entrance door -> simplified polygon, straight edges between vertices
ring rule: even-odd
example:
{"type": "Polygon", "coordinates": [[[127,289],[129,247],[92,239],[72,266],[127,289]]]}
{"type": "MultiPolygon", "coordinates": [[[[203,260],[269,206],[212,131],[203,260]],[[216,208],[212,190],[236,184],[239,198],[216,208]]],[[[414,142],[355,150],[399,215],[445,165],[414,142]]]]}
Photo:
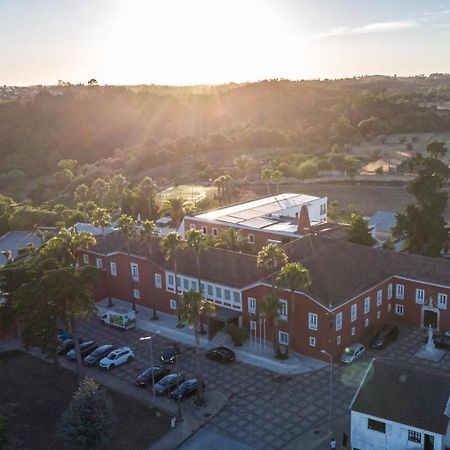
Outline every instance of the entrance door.
{"type": "Polygon", "coordinates": [[[434,436],[433,436],[426,434],[424,436],[424,450],[434,450],[434,436]]]}
{"type": "Polygon", "coordinates": [[[424,318],[423,325],[428,328],[430,324],[433,329],[437,329],[438,321],[438,315],[435,311],[425,310],[424,313],[424,318]]]}

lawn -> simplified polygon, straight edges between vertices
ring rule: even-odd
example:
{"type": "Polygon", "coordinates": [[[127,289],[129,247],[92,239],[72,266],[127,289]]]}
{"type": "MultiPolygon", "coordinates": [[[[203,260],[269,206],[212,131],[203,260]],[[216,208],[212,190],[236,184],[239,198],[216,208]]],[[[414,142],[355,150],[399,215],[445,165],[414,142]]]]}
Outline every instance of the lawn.
{"type": "Polygon", "coordinates": [[[194,202],[200,200],[210,194],[212,194],[215,188],[206,186],[196,185],[178,185],[166,189],[159,194],[161,202],[171,197],[180,197],[186,200],[194,202]]]}
{"type": "MultiPolygon", "coordinates": [[[[63,445],[56,436],[57,422],[78,386],[75,374],[63,368],[56,374],[51,364],[22,352],[10,352],[0,354],[0,407],[2,412],[6,410],[10,417],[9,428],[11,448],[30,449],[62,449],[63,445]]],[[[134,450],[146,449],[169,430],[170,426],[168,415],[116,392],[104,388],[112,400],[114,416],[114,429],[111,443],[104,448],[134,450]]]]}

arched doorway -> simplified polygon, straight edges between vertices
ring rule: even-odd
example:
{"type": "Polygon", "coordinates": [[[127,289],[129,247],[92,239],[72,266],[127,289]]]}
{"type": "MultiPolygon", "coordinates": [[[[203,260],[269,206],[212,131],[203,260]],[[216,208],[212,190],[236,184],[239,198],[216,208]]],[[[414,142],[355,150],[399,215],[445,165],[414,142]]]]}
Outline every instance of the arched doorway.
{"type": "Polygon", "coordinates": [[[434,330],[439,331],[439,326],[440,310],[433,305],[433,301],[430,296],[429,302],[422,307],[421,322],[421,327],[427,328],[431,325],[434,330]]]}

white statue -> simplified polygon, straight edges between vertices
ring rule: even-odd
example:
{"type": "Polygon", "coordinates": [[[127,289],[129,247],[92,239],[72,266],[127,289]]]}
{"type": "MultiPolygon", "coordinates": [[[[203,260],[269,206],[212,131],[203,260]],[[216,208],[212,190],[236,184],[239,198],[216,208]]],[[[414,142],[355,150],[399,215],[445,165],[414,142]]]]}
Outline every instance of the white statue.
{"type": "Polygon", "coordinates": [[[435,345],[433,339],[433,330],[431,324],[429,324],[428,331],[428,339],[426,345],[426,351],[429,352],[434,352],[435,348],[435,345]]]}

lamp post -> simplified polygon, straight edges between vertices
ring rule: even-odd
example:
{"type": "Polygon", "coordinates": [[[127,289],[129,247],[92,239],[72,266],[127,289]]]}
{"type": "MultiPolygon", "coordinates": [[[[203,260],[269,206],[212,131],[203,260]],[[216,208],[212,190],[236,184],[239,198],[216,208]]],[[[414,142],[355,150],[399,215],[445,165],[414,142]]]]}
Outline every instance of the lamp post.
{"type": "Polygon", "coordinates": [[[150,336],[147,336],[139,338],[140,341],[150,340],[150,357],[151,361],[152,379],[152,388],[153,396],[155,399],[155,387],[154,389],[155,382],[154,375],[153,356],[153,351],[152,338],[156,335],[160,333],[160,330],[158,330],[150,336]]]}
{"type": "Polygon", "coordinates": [[[330,363],[330,373],[329,400],[329,425],[330,433],[332,433],[332,400],[333,402],[332,395],[332,391],[333,371],[333,358],[331,354],[324,350],[321,350],[321,353],[326,355],[329,359],[330,363]]]}

